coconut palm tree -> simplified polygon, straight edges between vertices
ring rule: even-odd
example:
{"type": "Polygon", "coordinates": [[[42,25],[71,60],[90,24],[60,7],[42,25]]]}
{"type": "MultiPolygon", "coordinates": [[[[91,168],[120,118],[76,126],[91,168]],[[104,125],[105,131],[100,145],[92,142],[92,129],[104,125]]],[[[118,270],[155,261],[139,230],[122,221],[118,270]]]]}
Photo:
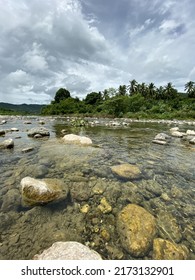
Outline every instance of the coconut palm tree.
{"type": "Polygon", "coordinates": [[[129,94],[132,95],[136,94],[138,91],[138,84],[136,80],[134,78],[131,82],[130,80],[130,84],[127,88],[129,89],[129,94]]]}
{"type": "Polygon", "coordinates": [[[190,97],[195,97],[195,83],[192,81],[190,81],[186,83],[185,86],[185,90],[187,93],[189,98],[190,97]]]}
{"type": "Polygon", "coordinates": [[[155,83],[150,83],[148,86],[148,94],[149,98],[156,98],[156,88],[154,84],[155,83]]]}
{"type": "Polygon", "coordinates": [[[165,99],[174,99],[177,95],[177,91],[174,87],[170,81],[168,84],[167,82],[167,84],[164,89],[165,89],[164,92],[165,99]]]}

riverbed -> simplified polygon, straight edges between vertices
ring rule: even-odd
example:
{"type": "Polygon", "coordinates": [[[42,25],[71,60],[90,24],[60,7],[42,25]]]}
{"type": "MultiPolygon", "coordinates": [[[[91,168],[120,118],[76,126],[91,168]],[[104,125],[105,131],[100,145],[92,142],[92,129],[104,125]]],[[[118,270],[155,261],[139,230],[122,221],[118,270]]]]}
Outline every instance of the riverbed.
{"type": "Polygon", "coordinates": [[[35,117],[6,117],[6,122],[0,128],[7,130],[4,138],[0,136],[0,141],[9,138],[14,139],[14,149],[0,150],[0,259],[30,259],[57,241],[77,241],[88,246],[99,253],[103,259],[153,259],[152,247],[144,256],[137,258],[125,250],[121,243],[116,224],[118,214],[127,204],[137,204],[153,215],[157,222],[158,231],[156,237],[168,240],[174,244],[185,246],[188,250],[188,259],[195,259],[195,146],[182,138],[172,137],[167,145],[159,145],[151,142],[158,133],[165,133],[170,135],[170,128],[178,126],[180,131],[195,130],[194,122],[132,121],[87,119],[88,125],[77,127],[70,125],[70,118],[56,118],[50,117],[42,119],[35,117]],[[66,184],[70,186],[70,195],[63,201],[34,206],[24,205],[21,198],[20,185],[21,180],[27,176],[39,179],[50,178],[63,179],[66,184]],[[132,179],[122,178],[113,173],[111,167],[126,163],[137,166],[141,172],[139,177],[132,179]],[[93,143],[90,147],[63,143],[62,138],[67,133],[72,133],[89,137],[93,143]],[[50,136],[39,139],[29,138],[26,133],[31,127],[44,126],[50,131],[50,136]],[[108,211],[102,211],[99,207],[103,198],[110,207],[108,211]],[[28,152],[24,152],[23,148],[33,148],[28,152]],[[18,128],[18,131],[10,131],[11,128],[18,128]]]}

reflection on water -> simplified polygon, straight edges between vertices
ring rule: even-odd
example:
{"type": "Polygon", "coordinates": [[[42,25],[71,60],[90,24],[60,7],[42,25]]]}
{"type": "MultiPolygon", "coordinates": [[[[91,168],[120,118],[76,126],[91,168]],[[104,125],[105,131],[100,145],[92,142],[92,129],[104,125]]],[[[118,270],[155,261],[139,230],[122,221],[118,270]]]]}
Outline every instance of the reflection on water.
{"type": "MultiPolygon", "coordinates": [[[[119,128],[113,128],[104,126],[75,128],[68,127],[63,120],[55,120],[48,118],[45,125],[51,132],[50,138],[42,139],[34,139],[27,137],[27,130],[32,127],[37,126],[37,120],[33,119],[32,124],[26,125],[23,120],[10,120],[0,128],[7,129],[13,127],[19,128],[18,132],[7,132],[6,137],[14,138],[15,146],[13,150],[0,150],[0,157],[0,244],[0,259],[31,259],[36,254],[52,245],[56,241],[78,241],[89,246],[100,253],[104,259],[136,259],[122,248],[116,228],[116,219],[120,210],[129,203],[137,204],[143,207],[155,217],[158,227],[157,237],[165,239],[177,244],[185,245],[189,250],[189,259],[195,259],[195,207],[194,203],[195,191],[194,147],[186,142],[178,138],[173,138],[168,146],[162,146],[151,143],[154,137],[159,132],[169,133],[170,126],[165,124],[143,123],[132,123],[129,127],[119,128]],[[28,207],[22,204],[20,190],[20,180],[26,176],[37,178],[58,178],[63,179],[70,189],[70,193],[64,201],[49,204],[42,206],[28,207]],[[111,166],[121,163],[136,164],[141,171],[141,176],[135,180],[123,180],[112,173],[111,166]],[[66,129],[68,133],[73,133],[87,136],[91,138],[94,144],[91,148],[64,144],[61,139],[62,135],[61,129],[66,129]],[[110,210],[101,211],[100,206],[102,198],[108,203],[110,210]],[[22,149],[33,146],[34,150],[28,153],[22,153],[22,149]]],[[[152,259],[152,249],[142,259],[152,259]]],[[[180,128],[186,130],[185,126],[180,128]]]]}

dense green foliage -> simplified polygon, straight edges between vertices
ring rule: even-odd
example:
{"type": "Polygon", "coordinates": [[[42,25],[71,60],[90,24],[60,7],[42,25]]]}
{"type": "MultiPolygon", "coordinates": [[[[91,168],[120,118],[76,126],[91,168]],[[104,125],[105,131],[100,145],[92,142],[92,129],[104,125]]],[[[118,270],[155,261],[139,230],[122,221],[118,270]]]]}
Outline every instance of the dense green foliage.
{"type": "Polygon", "coordinates": [[[136,80],[132,80],[128,86],[124,85],[120,85],[118,89],[111,88],[106,89],[102,92],[91,92],[86,95],[85,99],[81,100],[78,97],[74,98],[68,95],[69,91],[65,89],[61,89],[57,91],[54,100],[50,105],[45,106],[42,110],[42,114],[47,115],[55,115],[70,114],[86,116],[119,117],[142,118],[174,119],[195,119],[195,83],[191,81],[185,84],[185,89],[186,93],[179,93],[170,82],[166,85],[158,88],[152,83],[147,85],[144,83],[139,84],[136,80]],[[58,97],[60,91],[60,99],[58,97]]]}

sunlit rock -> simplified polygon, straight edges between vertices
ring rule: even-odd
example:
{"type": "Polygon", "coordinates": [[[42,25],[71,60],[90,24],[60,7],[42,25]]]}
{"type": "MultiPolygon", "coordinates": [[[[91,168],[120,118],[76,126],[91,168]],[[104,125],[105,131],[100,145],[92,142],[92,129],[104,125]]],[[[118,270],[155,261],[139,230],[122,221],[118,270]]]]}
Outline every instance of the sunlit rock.
{"type": "Polygon", "coordinates": [[[173,131],[172,130],[171,135],[175,137],[181,138],[186,135],[185,133],[177,131],[173,131]]]}
{"type": "Polygon", "coordinates": [[[63,139],[66,143],[72,143],[86,145],[90,145],[92,144],[92,140],[90,138],[83,136],[81,136],[73,134],[68,134],[64,136],[63,139]]]}
{"type": "Polygon", "coordinates": [[[9,138],[10,139],[4,140],[4,141],[0,143],[0,149],[10,149],[14,147],[14,143],[13,139],[9,138]]]}
{"type": "Polygon", "coordinates": [[[130,204],[125,207],[120,212],[117,219],[117,230],[120,238],[121,244],[124,249],[131,254],[136,257],[143,256],[148,252],[152,245],[153,240],[156,234],[156,225],[155,218],[148,212],[143,208],[135,204],[130,204]]]}
{"type": "Polygon", "coordinates": [[[189,252],[186,246],[182,245],[180,245],[170,242],[170,241],[159,238],[155,238],[153,242],[153,259],[156,260],[185,260],[188,258],[189,252]]]}
{"type": "Polygon", "coordinates": [[[195,131],[193,130],[188,130],[187,129],[186,134],[189,135],[195,136],[195,131]]]}
{"type": "Polygon", "coordinates": [[[195,144],[195,137],[193,138],[188,142],[191,144],[195,144]]]}
{"type": "Polygon", "coordinates": [[[140,168],[135,165],[133,165],[126,163],[124,164],[116,165],[111,167],[112,172],[119,176],[120,177],[127,179],[134,179],[138,178],[141,174],[140,168]]]}
{"type": "Polygon", "coordinates": [[[43,180],[38,180],[30,177],[26,177],[21,180],[21,192],[24,204],[33,205],[44,204],[53,201],[64,199],[66,198],[69,190],[62,180],[56,179],[49,179],[47,178],[43,180]]]}
{"type": "Polygon", "coordinates": [[[98,208],[102,213],[107,214],[105,213],[110,213],[112,211],[112,207],[107,201],[105,197],[104,196],[101,200],[99,206],[98,204],[98,208]]]}
{"type": "Polygon", "coordinates": [[[13,127],[15,128],[11,128],[11,132],[18,132],[19,130],[20,129],[13,127]]]}
{"type": "Polygon", "coordinates": [[[88,247],[80,243],[71,241],[69,242],[56,242],[49,248],[45,250],[40,254],[39,255],[35,255],[34,258],[36,260],[100,260],[102,259],[100,255],[96,252],[92,250],[88,247]]]}

